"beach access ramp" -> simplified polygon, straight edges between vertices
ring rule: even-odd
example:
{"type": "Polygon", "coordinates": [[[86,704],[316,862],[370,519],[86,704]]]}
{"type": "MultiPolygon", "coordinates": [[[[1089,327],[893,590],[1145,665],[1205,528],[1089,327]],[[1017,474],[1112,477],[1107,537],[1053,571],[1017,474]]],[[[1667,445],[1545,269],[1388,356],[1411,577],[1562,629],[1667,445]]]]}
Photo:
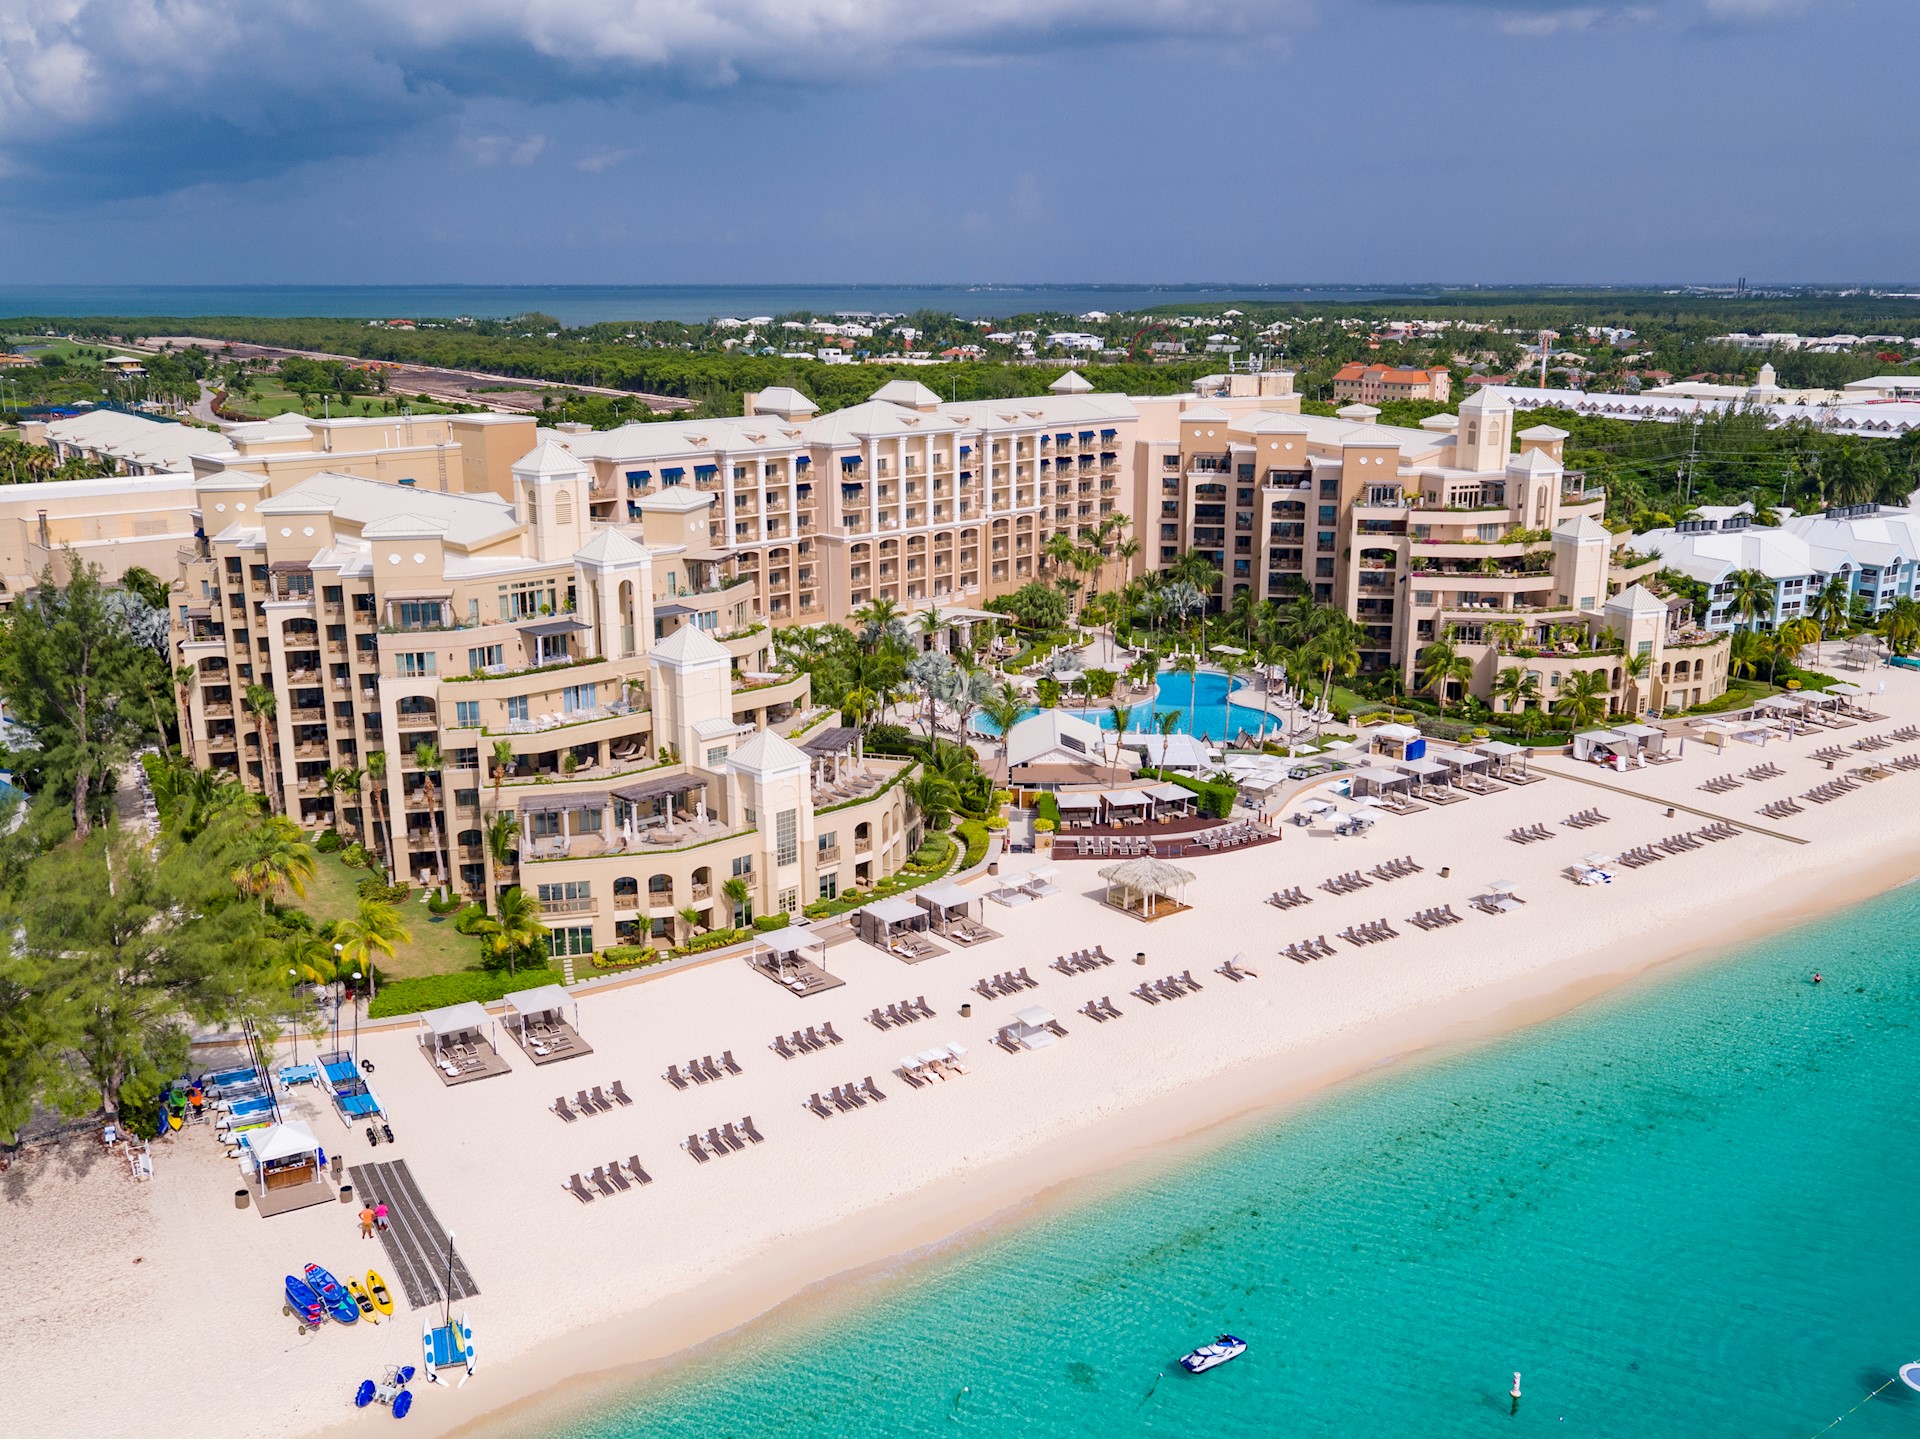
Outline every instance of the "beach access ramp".
{"type": "Polygon", "coordinates": [[[457,1248],[449,1265],[447,1233],[423,1198],[405,1160],[352,1166],[348,1171],[358,1200],[367,1205],[387,1204],[389,1227],[380,1234],[391,1274],[397,1279],[412,1309],[424,1308],[445,1299],[460,1300],[480,1293],[457,1248]]]}

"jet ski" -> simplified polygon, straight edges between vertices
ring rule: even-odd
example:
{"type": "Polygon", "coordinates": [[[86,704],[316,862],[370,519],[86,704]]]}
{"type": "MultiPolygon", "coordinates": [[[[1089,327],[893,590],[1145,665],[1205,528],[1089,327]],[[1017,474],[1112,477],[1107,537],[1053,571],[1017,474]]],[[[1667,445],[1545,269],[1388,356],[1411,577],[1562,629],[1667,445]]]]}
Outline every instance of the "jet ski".
{"type": "Polygon", "coordinates": [[[1245,1341],[1229,1334],[1222,1334],[1214,1342],[1199,1347],[1182,1357],[1179,1363],[1190,1373],[1201,1373],[1226,1363],[1246,1352],[1247,1345],[1245,1341]]]}

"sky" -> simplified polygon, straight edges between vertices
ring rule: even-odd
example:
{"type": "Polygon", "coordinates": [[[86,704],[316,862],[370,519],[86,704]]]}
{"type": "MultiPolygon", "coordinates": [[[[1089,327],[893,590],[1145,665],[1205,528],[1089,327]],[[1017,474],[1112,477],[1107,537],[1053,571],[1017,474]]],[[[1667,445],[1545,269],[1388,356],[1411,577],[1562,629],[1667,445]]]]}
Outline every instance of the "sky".
{"type": "Polygon", "coordinates": [[[404,0],[8,0],[0,5],[0,280],[24,284],[1196,282],[1920,282],[1920,119],[1909,68],[1920,34],[1916,0],[404,0]]]}

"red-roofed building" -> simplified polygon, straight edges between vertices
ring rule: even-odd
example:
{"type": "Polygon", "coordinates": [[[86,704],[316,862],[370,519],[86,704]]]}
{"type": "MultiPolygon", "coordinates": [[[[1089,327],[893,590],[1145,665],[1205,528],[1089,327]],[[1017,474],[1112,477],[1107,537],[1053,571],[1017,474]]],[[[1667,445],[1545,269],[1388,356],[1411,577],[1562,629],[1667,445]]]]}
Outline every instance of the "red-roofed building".
{"type": "Polygon", "coordinates": [[[1375,405],[1388,400],[1424,400],[1445,404],[1450,399],[1450,375],[1445,367],[1428,370],[1351,362],[1337,371],[1333,378],[1334,399],[1375,405]]]}

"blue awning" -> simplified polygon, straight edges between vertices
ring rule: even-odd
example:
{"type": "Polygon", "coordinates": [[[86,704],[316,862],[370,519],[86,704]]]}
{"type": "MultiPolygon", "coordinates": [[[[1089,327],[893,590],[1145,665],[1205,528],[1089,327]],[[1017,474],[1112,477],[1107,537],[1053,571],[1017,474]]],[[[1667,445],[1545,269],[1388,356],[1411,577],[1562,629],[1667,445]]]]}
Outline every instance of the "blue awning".
{"type": "Polygon", "coordinates": [[[713,477],[717,472],[717,465],[695,465],[695,472],[696,478],[713,477]]]}
{"type": "Polygon", "coordinates": [[[626,477],[629,481],[638,480],[645,480],[651,478],[651,471],[643,469],[638,470],[630,470],[626,472],[626,477]]]}
{"type": "Polygon", "coordinates": [[[663,476],[669,478],[678,478],[683,476],[685,472],[683,468],[677,467],[664,468],[662,472],[663,476]]]}
{"type": "Polygon", "coordinates": [[[1080,432],[1079,437],[1082,442],[1087,442],[1095,439],[1095,433],[1092,431],[1080,432]]]}
{"type": "Polygon", "coordinates": [[[1107,429],[1100,432],[1102,439],[1113,439],[1117,434],[1117,430],[1111,429],[1107,429]]]}
{"type": "Polygon", "coordinates": [[[959,451],[960,455],[967,456],[972,453],[972,445],[962,445],[959,451]]]}
{"type": "Polygon", "coordinates": [[[1055,437],[1056,442],[1060,444],[1068,444],[1072,442],[1074,436],[1069,432],[1065,433],[1058,433],[1055,437]]]}
{"type": "Polygon", "coordinates": [[[804,455],[797,456],[794,462],[796,469],[800,469],[809,468],[811,463],[810,456],[804,455]]]}
{"type": "Polygon", "coordinates": [[[843,468],[851,468],[856,467],[862,463],[862,457],[858,455],[849,455],[840,457],[843,468]]]}

